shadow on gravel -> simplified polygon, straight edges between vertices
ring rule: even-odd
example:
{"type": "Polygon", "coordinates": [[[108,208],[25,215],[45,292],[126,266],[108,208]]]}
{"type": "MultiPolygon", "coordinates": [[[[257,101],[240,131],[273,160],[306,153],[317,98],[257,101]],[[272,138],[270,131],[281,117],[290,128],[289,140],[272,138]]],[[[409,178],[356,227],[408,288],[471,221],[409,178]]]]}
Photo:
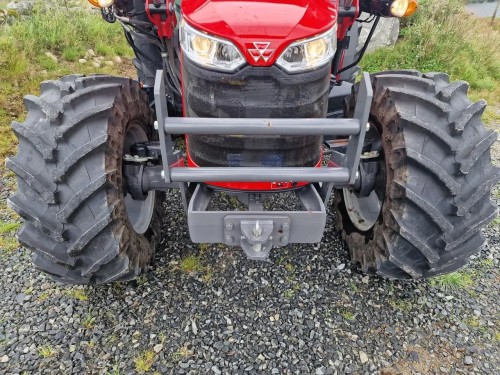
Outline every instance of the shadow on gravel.
{"type": "Polygon", "coordinates": [[[0,373],[21,373],[126,374],[130,373],[193,374],[362,374],[464,373],[493,374],[499,365],[499,319],[496,304],[498,297],[498,227],[488,229],[489,246],[467,271],[470,283],[449,292],[426,281],[396,282],[362,275],[356,266],[349,263],[347,252],[333,228],[333,218],[329,216],[324,242],[313,246],[291,246],[273,250],[270,261],[265,263],[248,261],[241,250],[223,245],[197,245],[190,242],[179,196],[172,194],[165,206],[164,252],[158,255],[152,271],[133,282],[95,287],[72,287],[56,285],[47,277],[33,272],[26,251],[4,258],[0,294],[5,302],[0,309],[0,373]]]}

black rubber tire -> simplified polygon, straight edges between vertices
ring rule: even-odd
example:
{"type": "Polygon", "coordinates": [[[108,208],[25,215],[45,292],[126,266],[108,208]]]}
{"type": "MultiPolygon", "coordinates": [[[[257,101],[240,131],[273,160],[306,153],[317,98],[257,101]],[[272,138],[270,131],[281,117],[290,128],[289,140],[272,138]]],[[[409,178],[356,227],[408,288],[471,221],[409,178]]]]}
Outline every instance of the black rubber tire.
{"type": "Polygon", "coordinates": [[[7,160],[6,165],[17,175],[18,191],[10,199],[10,205],[24,220],[24,224],[18,234],[19,241],[33,252],[33,262],[35,267],[50,274],[58,281],[75,284],[99,284],[133,279],[146,269],[153,258],[160,234],[161,197],[156,195],[155,207],[150,226],[144,234],[135,233],[127,215],[124,200],[122,181],[122,158],[125,133],[130,124],[140,124],[148,136],[153,136],[151,126],[153,119],[146,95],[137,82],[122,77],[103,76],[68,76],[59,80],[42,82],[40,96],[26,95],[25,102],[28,112],[26,120],[22,123],[13,122],[12,128],[20,141],[17,155],[7,160]]]}
{"type": "Polygon", "coordinates": [[[372,75],[374,98],[370,114],[370,122],[381,129],[386,173],[386,186],[379,218],[371,230],[361,231],[353,225],[348,215],[341,190],[335,192],[335,205],[336,223],[349,249],[353,261],[359,263],[365,272],[393,279],[426,278],[454,271],[467,263],[470,256],[478,252],[485,242],[480,230],[497,216],[497,208],[490,200],[490,189],[500,180],[500,170],[491,164],[490,149],[497,137],[496,132],[486,129],[480,118],[487,104],[483,100],[473,103],[467,98],[468,84],[462,81],[449,83],[447,74],[437,73],[422,74],[416,71],[389,71],[372,75]]]}

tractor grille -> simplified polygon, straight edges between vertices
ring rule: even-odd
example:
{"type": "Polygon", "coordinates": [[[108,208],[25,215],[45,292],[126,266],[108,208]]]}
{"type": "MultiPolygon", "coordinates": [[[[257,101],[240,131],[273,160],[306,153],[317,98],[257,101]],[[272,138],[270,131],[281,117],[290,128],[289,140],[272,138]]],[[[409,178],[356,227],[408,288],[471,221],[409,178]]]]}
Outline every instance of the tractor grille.
{"type": "MultiPolygon", "coordinates": [[[[235,73],[228,74],[200,68],[184,57],[182,74],[185,115],[189,117],[256,118],[326,118],[329,84],[330,66],[312,72],[293,74],[288,74],[277,67],[259,67],[247,66],[235,73]]],[[[188,139],[188,150],[190,159],[198,166],[289,167],[316,166],[321,158],[321,150],[322,136],[218,136],[190,135],[188,139]]]]}

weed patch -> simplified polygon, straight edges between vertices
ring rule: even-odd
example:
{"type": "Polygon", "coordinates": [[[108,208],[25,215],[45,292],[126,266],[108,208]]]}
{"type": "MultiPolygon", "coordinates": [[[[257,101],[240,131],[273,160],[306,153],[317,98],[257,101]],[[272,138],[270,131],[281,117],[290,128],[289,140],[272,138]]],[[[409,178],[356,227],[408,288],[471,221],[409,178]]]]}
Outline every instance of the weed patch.
{"type": "Polygon", "coordinates": [[[90,312],[81,320],[82,325],[84,328],[89,330],[94,328],[95,322],[95,317],[93,317],[91,312],[90,312]]]}
{"type": "Polygon", "coordinates": [[[187,358],[193,355],[193,353],[189,348],[187,345],[182,345],[177,351],[173,353],[173,360],[175,361],[179,361],[187,358]]]}
{"type": "Polygon", "coordinates": [[[0,235],[12,233],[16,231],[20,228],[21,224],[19,223],[5,222],[0,220],[0,235]]]}
{"type": "Polygon", "coordinates": [[[70,298],[75,299],[81,301],[88,301],[89,299],[88,295],[86,294],[85,290],[81,289],[71,289],[67,291],[64,294],[70,298]]]}
{"type": "Polygon", "coordinates": [[[459,271],[448,274],[435,277],[430,280],[430,285],[438,287],[443,290],[448,292],[451,291],[455,291],[470,288],[474,283],[473,279],[471,275],[464,271],[459,271]]]}
{"type": "Polygon", "coordinates": [[[142,374],[147,372],[150,371],[154,363],[155,359],[155,354],[153,350],[147,350],[134,359],[135,369],[139,374],[142,374]]]}
{"type": "Polygon", "coordinates": [[[201,264],[201,260],[199,256],[191,255],[189,255],[181,260],[179,264],[180,269],[185,273],[202,272],[204,269],[203,265],[201,264]]]}
{"type": "Polygon", "coordinates": [[[38,350],[39,355],[44,358],[49,358],[57,356],[58,353],[56,349],[49,345],[46,345],[39,347],[38,350]]]}

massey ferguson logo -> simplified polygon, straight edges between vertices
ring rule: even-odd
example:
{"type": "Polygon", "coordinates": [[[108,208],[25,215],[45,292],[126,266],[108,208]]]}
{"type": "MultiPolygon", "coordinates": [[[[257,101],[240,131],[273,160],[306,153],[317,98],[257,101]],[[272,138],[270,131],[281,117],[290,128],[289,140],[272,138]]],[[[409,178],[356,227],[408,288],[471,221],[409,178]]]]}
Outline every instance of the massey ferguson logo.
{"type": "Polygon", "coordinates": [[[263,61],[266,62],[268,61],[275,50],[273,49],[268,49],[270,42],[253,42],[253,46],[256,48],[248,49],[248,50],[252,57],[254,58],[255,62],[258,62],[261,57],[263,61]]]}

